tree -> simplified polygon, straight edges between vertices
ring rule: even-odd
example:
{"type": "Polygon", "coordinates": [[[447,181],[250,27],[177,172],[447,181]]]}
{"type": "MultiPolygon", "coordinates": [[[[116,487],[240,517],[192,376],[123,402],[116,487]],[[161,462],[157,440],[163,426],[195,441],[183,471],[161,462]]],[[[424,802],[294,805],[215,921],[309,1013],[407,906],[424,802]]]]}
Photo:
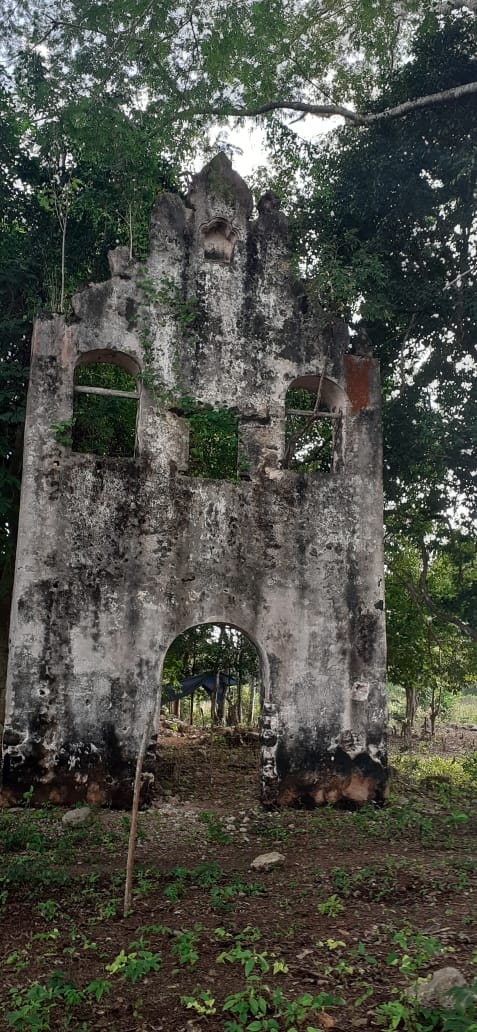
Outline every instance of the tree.
{"type": "MultiPolygon", "coordinates": [[[[420,571],[409,598],[413,578],[398,578],[412,626],[418,604],[424,620],[450,624],[466,639],[476,638],[475,563],[464,563],[467,573],[458,592],[444,603],[434,593],[435,579],[428,574],[455,553],[457,541],[463,556],[475,549],[473,518],[476,500],[474,461],[477,418],[475,313],[477,309],[477,268],[475,262],[477,170],[472,142],[477,126],[477,102],[469,97],[448,121],[443,109],[421,111],[407,117],[405,137],[394,123],[359,131],[344,129],[319,148],[307,171],[310,190],[299,197],[295,225],[298,254],[305,254],[306,268],[325,307],[340,311],[352,326],[357,347],[361,337],[374,344],[383,375],[384,457],[388,559],[391,578],[404,538],[412,554],[419,557],[420,571]],[[398,551],[392,542],[401,541],[398,551]]],[[[432,34],[424,29],[415,40],[414,58],[389,79],[385,98],[392,103],[447,82],[463,81],[476,75],[476,21],[451,20],[432,34]]],[[[429,650],[426,635],[413,640],[417,663],[423,670],[429,650]]],[[[396,622],[389,620],[390,656],[397,652],[393,637],[396,622]]]]}
{"type": "Polygon", "coordinates": [[[436,719],[443,708],[448,694],[460,692],[464,686],[473,684],[477,675],[477,642],[462,633],[455,620],[446,619],[449,612],[463,611],[466,616],[469,612],[469,585],[474,599],[473,606],[475,617],[476,587],[476,547],[469,545],[468,539],[455,533],[452,549],[437,556],[426,572],[426,590],[433,599],[431,609],[422,590],[423,562],[418,550],[402,538],[393,541],[392,560],[386,583],[388,623],[388,671],[390,680],[403,686],[406,693],[406,722],[408,729],[412,728],[418,703],[429,708],[430,732],[434,733],[436,719]]]}
{"type": "Polygon", "coordinates": [[[477,81],[459,83],[380,107],[372,103],[373,95],[380,94],[391,73],[412,53],[414,36],[422,25],[434,24],[447,15],[464,16],[465,11],[475,10],[475,4],[432,0],[358,0],[351,4],[338,4],[325,0],[257,0],[253,3],[231,4],[226,0],[211,5],[203,0],[188,0],[179,6],[168,0],[117,0],[113,3],[95,3],[90,0],[66,0],[59,18],[56,4],[51,0],[41,3],[5,3],[8,46],[4,68],[25,47],[47,47],[58,83],[74,82],[82,95],[114,95],[130,108],[138,109],[141,93],[150,95],[162,133],[168,132],[176,146],[183,135],[181,123],[197,117],[203,119],[268,115],[274,111],[325,117],[339,116],[356,126],[405,117],[409,110],[457,101],[477,91],[477,81]]]}
{"type": "MultiPolygon", "coordinates": [[[[4,597],[11,579],[15,549],[15,533],[19,496],[23,441],[23,429],[33,302],[38,290],[37,262],[40,258],[41,245],[39,241],[38,222],[42,222],[41,214],[30,190],[19,189],[18,182],[30,185],[35,176],[34,164],[30,158],[22,152],[20,121],[8,95],[1,91],[0,150],[1,183],[0,188],[0,420],[0,558],[2,573],[0,577],[0,597],[4,597]]],[[[41,304],[41,293],[37,303],[41,304]]]]}
{"type": "MultiPolygon", "coordinates": [[[[72,428],[68,431],[74,451],[90,453],[105,456],[134,456],[136,446],[137,401],[132,398],[76,392],[72,428]]],[[[118,391],[129,393],[136,392],[137,384],[135,378],[119,367],[99,362],[90,364],[77,366],[75,373],[75,385],[93,390],[98,387],[103,390],[118,391]]]]}
{"type": "Polygon", "coordinates": [[[194,476],[236,481],[239,475],[238,430],[238,420],[234,413],[225,409],[216,409],[192,405],[189,410],[186,406],[185,414],[188,420],[190,433],[189,442],[189,472],[194,476]]]}
{"type": "Polygon", "coordinates": [[[154,197],[161,188],[175,189],[175,175],[172,166],[162,158],[160,141],[152,133],[145,117],[136,125],[113,104],[105,102],[95,110],[95,133],[92,126],[91,113],[76,101],[72,107],[65,106],[65,98],[45,114],[46,98],[52,95],[48,69],[36,55],[26,55],[17,71],[20,84],[16,93],[1,91],[2,122],[0,140],[1,187],[0,328],[0,560],[3,571],[4,594],[10,591],[18,507],[26,391],[32,319],[43,308],[53,311],[66,309],[73,291],[89,280],[108,278],[107,250],[119,243],[127,243],[141,258],[147,248],[147,224],[154,197]]]}

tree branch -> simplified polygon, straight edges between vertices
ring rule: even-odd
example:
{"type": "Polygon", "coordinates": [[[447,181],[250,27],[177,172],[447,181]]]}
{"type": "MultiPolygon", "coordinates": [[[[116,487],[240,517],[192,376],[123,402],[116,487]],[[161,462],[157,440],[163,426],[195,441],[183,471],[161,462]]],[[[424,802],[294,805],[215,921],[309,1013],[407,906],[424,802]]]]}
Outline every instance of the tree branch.
{"type": "Polygon", "coordinates": [[[477,7],[477,0],[448,0],[448,2],[441,5],[449,11],[463,9],[468,9],[472,11],[475,11],[477,7]]]}
{"type": "MultiPolygon", "coordinates": [[[[195,112],[199,114],[220,117],[255,117],[275,111],[295,111],[325,118],[337,116],[344,118],[346,122],[359,126],[367,126],[380,122],[402,117],[417,110],[439,104],[452,102],[477,93],[477,82],[470,82],[440,92],[419,97],[385,109],[381,111],[361,114],[339,104],[316,104],[303,101],[281,100],[273,101],[251,108],[227,106],[210,108],[195,112]]],[[[183,115],[191,113],[183,111],[183,115]]]]}
{"type": "MultiPolygon", "coordinates": [[[[350,109],[336,104],[314,104],[301,101],[283,100],[279,101],[271,101],[253,108],[245,108],[226,106],[206,109],[195,112],[199,114],[220,117],[255,117],[278,110],[288,110],[325,117],[339,116],[352,123],[358,125],[364,124],[363,117],[350,109]]],[[[187,115],[190,113],[184,110],[183,115],[187,115]]]]}
{"type": "Polygon", "coordinates": [[[411,315],[411,319],[406,330],[401,344],[399,360],[400,368],[400,395],[402,396],[405,392],[406,387],[405,368],[405,349],[416,321],[416,311],[411,315]]]}
{"type": "Polygon", "coordinates": [[[363,116],[363,124],[368,125],[372,124],[377,121],[389,119],[397,118],[424,107],[429,107],[438,104],[451,102],[473,94],[477,93],[477,82],[470,82],[436,93],[419,97],[409,101],[404,102],[394,107],[385,109],[381,112],[374,113],[363,116]]]}
{"type": "Polygon", "coordinates": [[[429,556],[424,541],[421,541],[421,546],[422,568],[419,579],[419,593],[421,598],[425,603],[428,608],[436,617],[444,622],[455,625],[465,637],[469,638],[474,641],[477,641],[477,630],[454,614],[446,610],[439,607],[430,596],[427,584],[427,579],[429,563],[429,556]]]}

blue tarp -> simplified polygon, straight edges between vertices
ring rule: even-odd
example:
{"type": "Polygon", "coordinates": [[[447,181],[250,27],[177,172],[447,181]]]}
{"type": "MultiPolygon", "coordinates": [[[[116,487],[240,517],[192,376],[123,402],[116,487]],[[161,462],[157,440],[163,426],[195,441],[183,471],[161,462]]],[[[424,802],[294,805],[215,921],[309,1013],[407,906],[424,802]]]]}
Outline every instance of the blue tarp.
{"type": "MultiPolygon", "coordinates": [[[[215,686],[216,678],[216,674],[212,671],[207,671],[180,680],[178,685],[165,684],[162,688],[162,700],[166,702],[174,701],[191,695],[197,688],[201,687],[205,689],[209,695],[212,695],[215,686]]],[[[237,683],[237,679],[220,672],[218,676],[217,695],[216,701],[220,704],[228,687],[237,683]]]]}

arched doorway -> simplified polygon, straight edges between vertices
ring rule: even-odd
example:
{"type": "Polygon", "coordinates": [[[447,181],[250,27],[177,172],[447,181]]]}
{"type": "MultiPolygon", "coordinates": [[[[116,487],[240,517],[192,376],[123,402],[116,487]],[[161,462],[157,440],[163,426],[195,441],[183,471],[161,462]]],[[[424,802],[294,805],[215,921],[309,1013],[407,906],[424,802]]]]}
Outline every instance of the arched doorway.
{"type": "Polygon", "coordinates": [[[212,802],[220,799],[223,805],[245,805],[244,799],[254,806],[260,797],[260,762],[261,752],[259,724],[264,696],[261,657],[259,649],[243,631],[234,625],[216,622],[192,626],[179,635],[170,645],[164,660],[161,689],[161,700],[156,751],[157,794],[166,801],[188,803],[207,813],[212,802]]]}
{"type": "Polygon", "coordinates": [[[175,638],[166,654],[163,667],[161,691],[161,711],[167,711],[176,718],[203,729],[219,726],[241,726],[258,728],[262,693],[261,684],[260,659],[258,649],[247,635],[237,627],[224,623],[208,623],[193,626],[175,638]]]}

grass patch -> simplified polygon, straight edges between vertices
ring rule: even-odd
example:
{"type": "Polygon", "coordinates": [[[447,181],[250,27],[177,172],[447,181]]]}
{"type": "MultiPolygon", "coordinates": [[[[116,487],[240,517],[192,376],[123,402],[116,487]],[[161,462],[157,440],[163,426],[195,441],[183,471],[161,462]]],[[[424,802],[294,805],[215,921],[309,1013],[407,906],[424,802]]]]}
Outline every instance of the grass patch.
{"type": "Polygon", "coordinates": [[[424,784],[429,787],[448,786],[457,793],[465,789],[470,789],[474,791],[477,789],[477,751],[468,755],[448,757],[437,755],[416,755],[402,754],[393,758],[393,765],[399,773],[411,778],[420,786],[424,784]]]}

